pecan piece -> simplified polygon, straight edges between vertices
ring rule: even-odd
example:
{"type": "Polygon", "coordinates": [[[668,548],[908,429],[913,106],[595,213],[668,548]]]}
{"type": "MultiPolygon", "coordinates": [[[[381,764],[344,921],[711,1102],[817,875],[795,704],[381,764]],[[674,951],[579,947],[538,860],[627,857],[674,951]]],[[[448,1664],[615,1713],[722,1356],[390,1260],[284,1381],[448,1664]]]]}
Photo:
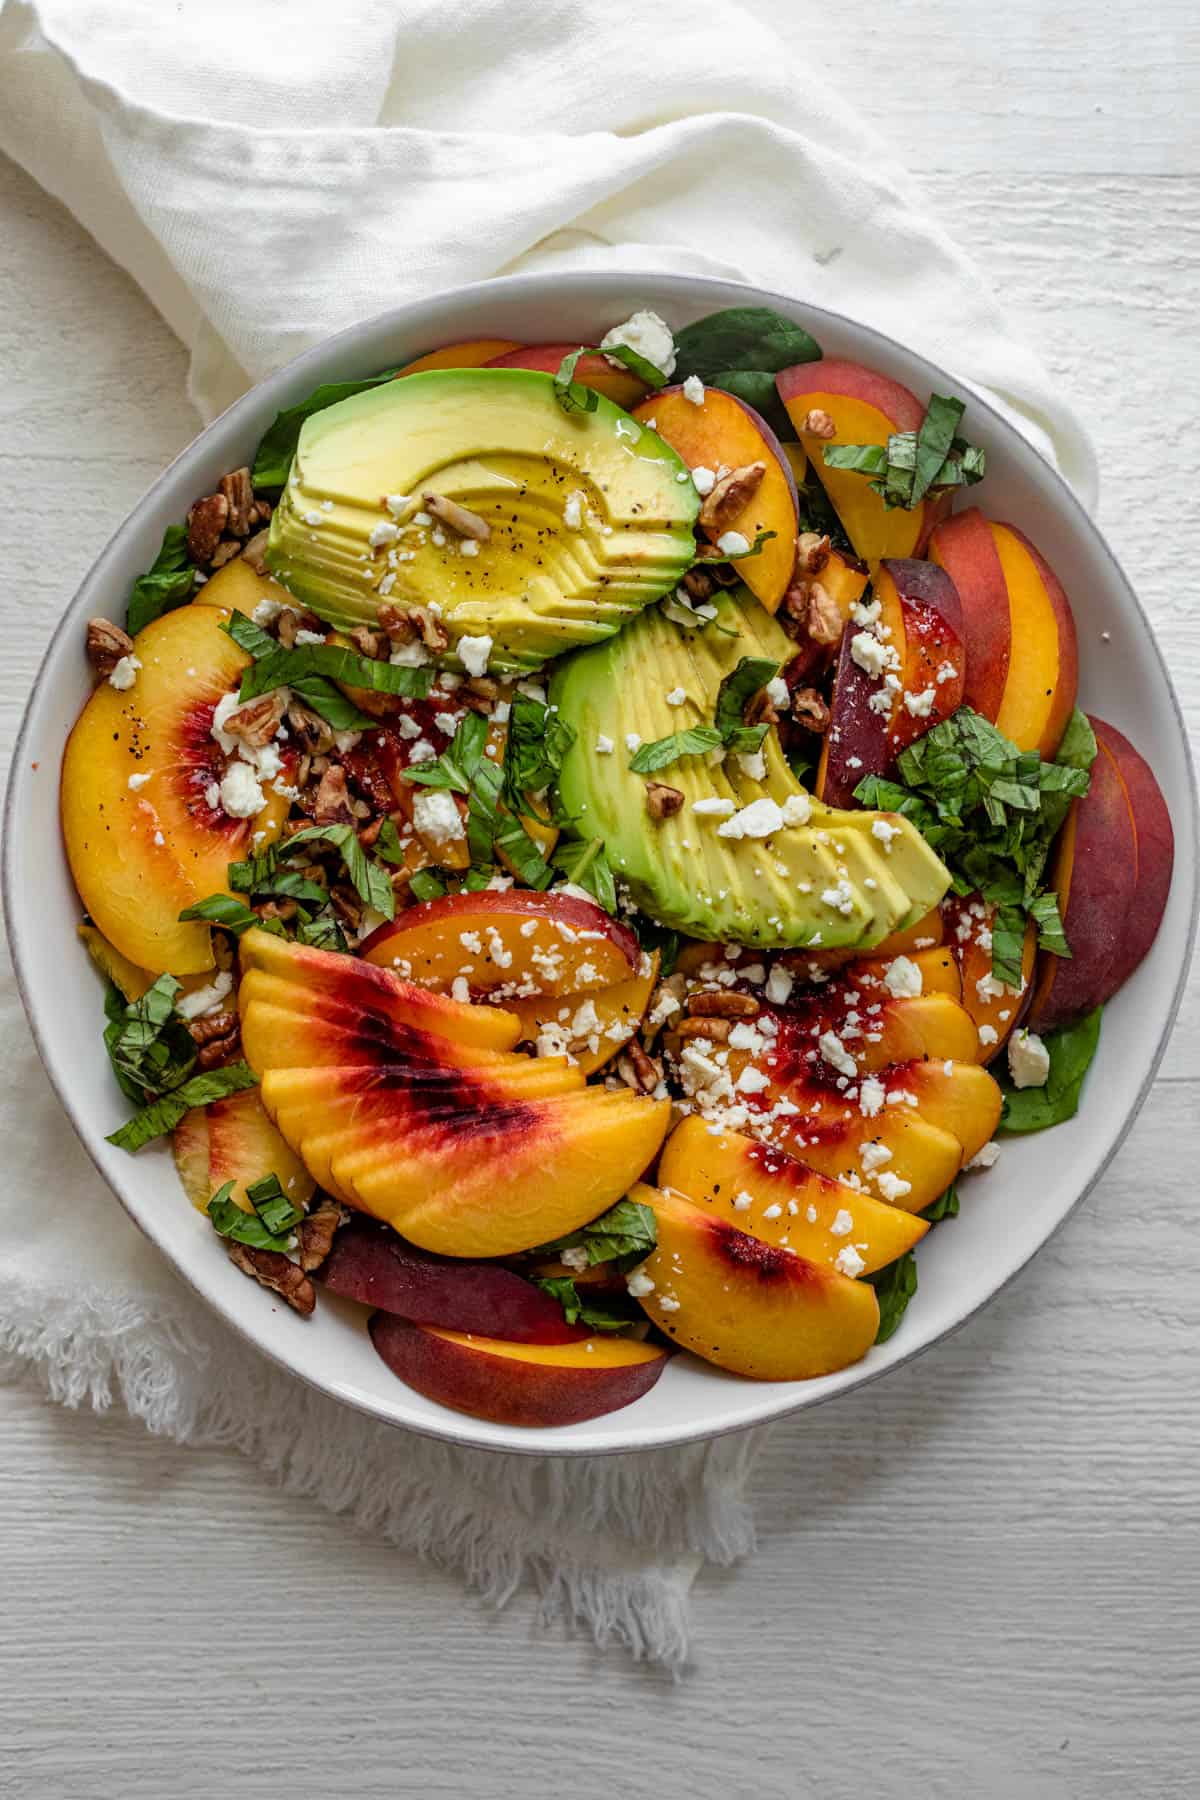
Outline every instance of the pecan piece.
{"type": "Polygon", "coordinates": [[[762,1011],[760,1000],[750,995],[720,990],[696,992],[687,1002],[690,1016],[725,1019],[746,1019],[756,1017],[762,1011]]]}
{"type": "Polygon", "coordinates": [[[195,1067],[198,1072],[206,1072],[234,1059],[240,1050],[240,1020],[237,1012],[221,1012],[197,1018],[188,1023],[188,1030],[198,1049],[195,1067]]]}
{"type": "Polygon", "coordinates": [[[792,697],[792,714],[797,723],[805,729],[820,735],[827,731],[830,721],[830,708],[817,691],[812,686],[797,690],[792,697]]]}
{"type": "Polygon", "coordinates": [[[335,1233],[348,1217],[347,1211],[332,1199],[323,1197],[318,1205],[298,1226],[300,1269],[307,1273],[318,1268],[328,1257],[335,1233]]]}
{"type": "Polygon", "coordinates": [[[732,469],[717,481],[704,501],[699,513],[699,522],[704,529],[723,530],[741,511],[757,491],[766,473],[766,464],[762,460],[732,469]]]}
{"type": "Polygon", "coordinates": [[[225,495],[218,492],[202,498],[193,504],[187,516],[187,550],[192,561],[202,567],[210,566],[228,519],[230,505],[225,495]]]}
{"type": "Polygon", "coordinates": [[[242,548],[240,544],[233,540],[226,539],[218,544],[211,559],[210,567],[214,572],[229,562],[240,556],[242,548]]]}
{"type": "Polygon", "coordinates": [[[364,913],[364,906],[356,891],[347,884],[339,883],[330,889],[330,902],[341,923],[354,933],[358,932],[364,913]]]}
{"type": "Polygon", "coordinates": [[[644,1094],[652,1094],[662,1078],[661,1069],[634,1037],[629,1043],[617,1062],[618,1072],[627,1085],[644,1094]]]}
{"type": "Polygon", "coordinates": [[[285,697],[278,689],[245,703],[227,717],[224,728],[229,735],[254,748],[261,748],[273,740],[283,719],[285,708],[285,697]]]}
{"type": "Polygon", "coordinates": [[[304,1316],[312,1315],[315,1305],[315,1287],[303,1269],[281,1252],[247,1246],[231,1238],[225,1240],[228,1255],[236,1267],[265,1287],[278,1293],[292,1309],[304,1316]]]}
{"type": "Polygon", "coordinates": [[[828,564],[831,548],[829,536],[810,531],[801,533],[797,539],[797,570],[806,574],[813,575],[819,573],[828,564]]]}
{"type": "Polygon", "coordinates": [[[481,542],[490,541],[491,527],[481,516],[450,499],[433,493],[424,493],[423,498],[424,508],[438,520],[462,537],[481,542]]]}
{"type": "Polygon", "coordinates": [[[685,572],[681,584],[690,600],[697,602],[703,602],[710,599],[717,585],[712,572],[708,569],[697,565],[685,572]]]}
{"type": "Polygon", "coordinates": [[[667,784],[652,780],[646,783],[646,805],[650,818],[657,820],[663,820],[677,814],[683,808],[685,796],[683,792],[667,784]]]}
{"type": "Polygon", "coordinates": [[[248,539],[243,548],[243,558],[259,576],[266,576],[269,572],[265,559],[265,553],[270,533],[265,529],[261,529],[248,539]]]}
{"type": "Polygon", "coordinates": [[[298,632],[302,630],[325,633],[326,629],[323,623],[311,612],[288,607],[279,614],[276,628],[280,643],[286,648],[294,648],[298,632]]]}
{"type": "Polygon", "coordinates": [[[254,498],[249,466],[244,466],[222,476],[218,484],[219,490],[227,502],[228,510],[226,529],[236,537],[246,537],[251,529],[254,498]]]}
{"type": "Polygon", "coordinates": [[[329,765],[321,776],[315,800],[314,819],[318,824],[355,823],[355,816],[348,791],[345,770],[339,765],[329,765]]]}
{"type": "Polygon", "coordinates": [[[359,625],[350,629],[346,635],[357,651],[365,657],[372,660],[385,660],[389,653],[389,641],[385,632],[373,630],[366,625],[359,625]]]}
{"type": "Polygon", "coordinates": [[[824,440],[831,440],[836,433],[835,423],[826,410],[814,407],[806,415],[799,428],[802,434],[812,435],[824,440]]]}
{"type": "Polygon", "coordinates": [[[722,1043],[728,1040],[732,1027],[730,1019],[700,1016],[688,1016],[672,1027],[675,1036],[681,1039],[703,1039],[713,1043],[722,1043]]]}
{"type": "Polygon", "coordinates": [[[308,755],[319,755],[329,750],[334,742],[334,733],[326,721],[310,708],[293,698],[288,705],[286,715],[287,723],[298,746],[308,755]]]}
{"type": "Polygon", "coordinates": [[[444,626],[428,609],[416,606],[404,610],[387,603],[378,609],[378,621],[391,639],[403,644],[420,640],[426,647],[441,652],[448,646],[449,638],[444,626]]]}
{"type": "Polygon", "coordinates": [[[86,653],[94,669],[102,676],[107,677],[121,660],[133,652],[133,640],[123,628],[103,617],[94,617],[87,622],[86,653]]]}
{"type": "Polygon", "coordinates": [[[813,580],[808,586],[804,623],[807,634],[814,643],[826,647],[830,647],[840,642],[845,626],[845,619],[837,602],[819,581],[813,580]]]}

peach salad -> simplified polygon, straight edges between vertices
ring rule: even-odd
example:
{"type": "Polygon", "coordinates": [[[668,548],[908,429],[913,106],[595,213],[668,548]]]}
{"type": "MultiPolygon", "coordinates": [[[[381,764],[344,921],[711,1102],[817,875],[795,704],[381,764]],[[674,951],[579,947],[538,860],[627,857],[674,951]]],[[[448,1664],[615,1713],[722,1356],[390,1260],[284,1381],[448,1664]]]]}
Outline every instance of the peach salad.
{"type": "Polygon", "coordinates": [[[997,1134],[1037,1131],[1074,1114],[1108,1001],[1151,948],[1171,883],[1172,827],[1154,774],[1119,730],[1079,709],[1073,606],[1053,569],[1019,527],[966,502],[986,470],[954,397],[915,395],[881,371],[825,355],[803,327],[767,309],[739,306],[680,329],[640,310],[594,344],[456,343],[371,379],[327,385],[278,416],[249,464],[200,495],[130,592],[124,620],[91,619],[86,645],[96,682],[62,760],[61,820],[88,950],[106,979],[104,1043],[130,1115],[109,1140],[132,1153],[169,1136],[184,1194],[211,1221],[213,1249],[299,1314],[341,1305],[399,1379],[444,1405],[511,1425],[565,1426],[637,1401],[681,1350],[750,1380],[802,1381],[845,1368],[894,1332],[917,1287],[918,1245],[998,1156],[997,1134]]]}

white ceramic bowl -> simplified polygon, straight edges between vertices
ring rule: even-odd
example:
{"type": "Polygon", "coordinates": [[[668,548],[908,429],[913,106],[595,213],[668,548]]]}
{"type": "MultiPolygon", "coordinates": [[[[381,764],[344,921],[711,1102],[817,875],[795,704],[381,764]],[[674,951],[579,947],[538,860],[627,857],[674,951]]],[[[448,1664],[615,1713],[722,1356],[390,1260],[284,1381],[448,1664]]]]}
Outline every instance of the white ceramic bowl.
{"type": "Polygon", "coordinates": [[[101,988],[73,931],[80,911],[61,845],[57,813],[58,770],[67,735],[92,685],[84,654],[84,620],[95,613],[121,618],[131,582],[155,555],[163,533],[226,470],[246,462],[278,409],[298,401],[320,381],[362,377],[443,344],[491,335],[522,341],[591,341],[638,306],[651,305],[677,328],[717,308],[750,302],[769,304],[809,326],[826,352],[875,365],[918,393],[963,391],[963,382],[872,330],[779,295],[693,278],[609,274],[515,278],[473,286],[383,315],[332,338],[260,385],[220,417],[164,472],[107,545],[61,620],[42,664],[15,753],[5,821],[4,894],[16,969],[38,1047],[55,1088],[90,1156],[131,1216],[228,1325],[314,1387],[384,1420],[455,1442],[528,1452],[591,1453],[678,1443],[743,1427],[823,1401],[884,1373],[955,1329],[1016,1274],[1094,1183],[1122,1140],[1150,1086],[1179,1004],[1191,950],[1197,877],[1195,786],[1180,709],[1147,619],[1112,554],[1065,484],[1004,420],[979,399],[970,402],[970,436],[987,450],[989,473],[977,497],[990,514],[1019,523],[1053,565],[1073,600],[1079,632],[1081,703],[1124,730],[1151,763],[1165,792],[1176,832],[1175,877],[1163,926],[1150,956],[1107,1010],[1102,1040],[1076,1119],[1050,1132],[1008,1142],[995,1170],[969,1180],[960,1218],[932,1233],[919,1250],[920,1290],[894,1337],[852,1368],[808,1383],[764,1384],[736,1378],[685,1356],[676,1356],[653,1391],[634,1405],[588,1423],[555,1430],[522,1431],[453,1413],[420,1396],[391,1375],[369,1345],[363,1309],[323,1296],[314,1318],[301,1321],[234,1269],[204,1218],[185,1201],[165,1143],[131,1157],[103,1141],[128,1112],[101,1053],[101,988]]]}

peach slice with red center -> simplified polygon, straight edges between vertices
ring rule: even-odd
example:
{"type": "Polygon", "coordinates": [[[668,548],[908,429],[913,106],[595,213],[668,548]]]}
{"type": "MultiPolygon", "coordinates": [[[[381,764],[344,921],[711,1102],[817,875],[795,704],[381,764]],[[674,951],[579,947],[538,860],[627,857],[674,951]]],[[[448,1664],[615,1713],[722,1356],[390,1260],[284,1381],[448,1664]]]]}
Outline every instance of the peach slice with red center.
{"type": "Polygon", "coordinates": [[[657,952],[643,958],[639,973],[600,990],[578,990],[571,995],[518,998],[505,1003],[520,1020],[522,1041],[535,1042],[546,1027],[550,1027],[565,1040],[566,1050],[582,1075],[591,1075],[618,1054],[636,1033],[648,1008],[657,981],[660,959],[657,952]]]}
{"type": "Polygon", "coordinates": [[[263,1107],[258,1090],[251,1088],[187,1112],[173,1133],[173,1154],[184,1189],[192,1203],[203,1211],[212,1195],[229,1180],[235,1182],[230,1197],[245,1211],[253,1210],[245,1192],[248,1185],[274,1173],[287,1196],[298,1205],[306,1206],[316,1188],[313,1179],[271,1121],[263,1107]]]}
{"type": "Polygon", "coordinates": [[[474,368],[491,364],[495,359],[521,350],[521,345],[515,341],[499,339],[462,341],[427,353],[417,358],[398,371],[397,378],[434,369],[474,368]]]}
{"type": "MultiPolygon", "coordinates": [[[[625,367],[611,362],[601,352],[588,350],[577,362],[573,380],[583,386],[592,388],[626,410],[636,406],[648,392],[647,384],[625,367]]],[[[530,369],[556,375],[565,357],[573,353],[579,346],[569,343],[524,346],[488,359],[486,367],[530,369]]]]}
{"type": "Polygon", "coordinates": [[[1033,545],[1013,526],[990,521],[975,507],[939,523],[929,539],[929,556],[951,576],[962,605],[967,665],[964,701],[988,719],[1021,750],[1034,749],[1047,758],[1053,755],[1076,701],[1078,665],[1076,632],[1070,602],[1056,575],[1033,545]]]}
{"type": "Polygon", "coordinates": [[[997,984],[992,976],[991,932],[997,908],[977,895],[962,898],[951,895],[941,904],[949,930],[950,943],[961,973],[962,1001],[978,1029],[981,1050],[980,1059],[985,1064],[993,1060],[1020,1019],[1028,999],[1037,951],[1037,928],[1032,920],[1027,924],[1022,947],[1021,979],[1016,991],[997,984]]]}
{"type": "Polygon", "coordinates": [[[588,1335],[582,1327],[567,1325],[560,1304],[532,1282],[498,1263],[439,1257],[407,1244],[383,1223],[356,1217],[339,1230],[317,1277],[326,1289],[354,1301],[398,1315],[412,1323],[518,1342],[553,1344],[574,1342],[588,1335]]]}
{"type": "Polygon", "coordinates": [[[1071,958],[1042,954],[1030,1008],[1030,1026],[1037,1033],[1067,1025],[1112,997],[1150,950],[1166,907],[1173,866],[1173,831],[1164,798],[1149,766],[1123,735],[1099,719],[1091,719],[1098,746],[1087,795],[1074,801],[1057,843],[1051,872],[1071,958]]]}
{"type": "Polygon", "coordinates": [[[633,417],[654,428],[691,469],[731,470],[761,463],[765,471],[759,485],[742,507],[719,525],[705,528],[712,543],[729,531],[740,533],[751,546],[761,530],[774,533],[755,556],[737,562],[738,574],[769,612],[776,612],[789,586],[795,569],[798,516],[796,483],[784,449],[766,421],[748,405],[718,388],[706,387],[701,404],[691,402],[680,385],[659,391],[634,410],[633,417]]]}
{"type": "Polygon", "coordinates": [[[869,1285],[739,1229],[723,1218],[672,1193],[639,1186],[632,1196],[653,1208],[657,1222],[658,1244],[641,1268],[654,1287],[638,1300],[660,1330],[681,1346],[729,1371],[760,1380],[801,1380],[831,1373],[862,1358],[874,1342],[880,1320],[875,1292],[869,1285]]]}
{"type": "Polygon", "coordinates": [[[704,1122],[694,1116],[682,1120],[665,1144],[659,1163],[657,1183],[714,1212],[738,1229],[818,1263],[834,1266],[848,1244],[863,1264],[859,1273],[869,1273],[890,1263],[922,1239],[929,1224],[850,1185],[822,1175],[785,1152],[731,1130],[713,1134],[704,1122]]]}
{"type": "Polygon", "coordinates": [[[582,1422],[631,1404],[655,1386],[670,1353],[658,1346],[623,1337],[595,1336],[564,1344],[517,1343],[414,1324],[384,1312],[374,1314],[369,1327],[374,1346],[393,1373],[428,1398],[459,1411],[503,1424],[532,1428],[561,1426],[582,1422]]]}
{"type": "Polygon", "coordinates": [[[66,849],[76,887],[97,928],[121,954],[138,967],[183,976],[213,967],[209,927],[201,922],[180,922],[179,913],[212,893],[227,891],[227,865],[278,837],[289,805],[267,785],[265,806],[254,819],[234,819],[209,804],[208,789],[221,779],[225,759],[209,733],[215,705],[236,686],[249,658],[220,627],[226,609],[191,604],[156,619],[136,638],[134,653],[142,665],[131,688],[121,691],[102,681],[85,706],[69,738],[61,771],[61,812],[66,849]]]}
{"type": "Polygon", "coordinates": [[[776,387],[815,471],[859,558],[872,564],[885,557],[910,557],[918,554],[934,522],[945,512],[948,502],[943,496],[926,497],[915,509],[885,508],[883,497],[874,492],[866,475],[827,466],[822,453],[827,444],[885,444],[891,435],[921,429],[926,409],[910,390],[867,366],[843,359],[825,359],[784,369],[776,378],[776,387]],[[835,429],[828,439],[809,428],[809,414],[825,414],[835,429]]]}
{"type": "Polygon", "coordinates": [[[563,995],[597,991],[638,973],[642,958],[636,934],[591,901],[568,895],[510,889],[446,896],[412,906],[371,935],[362,946],[362,957],[425,987],[446,993],[461,976],[473,995],[490,994],[518,997],[540,994],[563,995]]]}

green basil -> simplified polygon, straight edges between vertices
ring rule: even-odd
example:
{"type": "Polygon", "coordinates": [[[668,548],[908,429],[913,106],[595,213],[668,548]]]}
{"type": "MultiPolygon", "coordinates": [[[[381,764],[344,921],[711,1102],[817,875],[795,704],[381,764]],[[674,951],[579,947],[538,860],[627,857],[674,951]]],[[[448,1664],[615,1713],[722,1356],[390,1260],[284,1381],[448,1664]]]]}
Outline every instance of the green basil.
{"type": "Polygon", "coordinates": [[[246,1195],[259,1219],[267,1230],[277,1235],[291,1231],[304,1217],[304,1208],[296,1204],[285,1192],[277,1176],[273,1172],[246,1186],[246,1195]]]}
{"type": "Polygon", "coordinates": [[[535,1284],[557,1301],[562,1307],[566,1324],[572,1325],[579,1323],[592,1330],[616,1332],[627,1329],[634,1320],[633,1312],[622,1312],[598,1300],[581,1298],[573,1279],[562,1277],[537,1279],[535,1284]]]}
{"type": "Polygon", "coordinates": [[[271,849],[280,857],[292,855],[296,849],[315,843],[327,843],[339,851],[348,877],[361,900],[390,920],[395,916],[395,896],[391,883],[385,872],[368,858],[359,841],[355,828],[349,824],[309,825],[271,849]]]}
{"type": "Polygon", "coordinates": [[[422,902],[445,895],[447,888],[445,880],[431,870],[418,870],[412,877],[409,885],[411,893],[415,899],[422,902]]]}
{"type": "Polygon", "coordinates": [[[741,658],[734,669],[724,677],[719,686],[714,715],[714,726],[720,733],[723,742],[728,742],[733,733],[742,730],[745,711],[751,699],[778,675],[780,666],[775,660],[747,656],[741,658]]]}
{"type": "Polygon", "coordinates": [[[107,1141],[130,1152],[136,1151],[152,1140],[173,1130],[187,1111],[257,1085],[258,1077],[248,1064],[240,1062],[194,1076],[144,1108],[116,1131],[108,1135],[107,1141]]]}
{"type": "Polygon", "coordinates": [[[640,746],[631,758],[628,767],[636,774],[648,775],[669,767],[684,757],[702,754],[722,746],[724,736],[715,727],[698,726],[683,729],[663,738],[640,746]]]}
{"type": "Polygon", "coordinates": [[[956,398],[933,395],[919,430],[892,434],[885,444],[827,444],[820,450],[825,466],[867,475],[872,489],[882,496],[886,508],[914,509],[929,492],[941,492],[979,482],[986,471],[984,452],[955,435],[966,406],[956,398]]]}
{"type": "Polygon", "coordinates": [[[589,413],[597,409],[599,398],[597,391],[575,380],[575,371],[581,357],[590,353],[586,347],[579,347],[563,358],[554,377],[554,389],[556,398],[563,411],[569,413],[589,413]]]}
{"type": "Polygon", "coordinates": [[[606,855],[603,840],[599,838],[588,840],[566,837],[559,842],[550,859],[551,864],[565,880],[589,893],[606,912],[613,916],[617,910],[617,895],[614,875],[606,855]]]}
{"type": "Polygon", "coordinates": [[[656,1219],[652,1208],[642,1203],[626,1199],[619,1202],[595,1220],[575,1231],[540,1247],[534,1254],[540,1257],[559,1256],[565,1249],[582,1249],[586,1251],[589,1266],[612,1261],[643,1261],[657,1245],[656,1219]]]}
{"type": "Polygon", "coordinates": [[[197,1049],[185,1022],[174,1008],[181,984],[173,977],[164,973],[139,999],[126,1003],[110,996],[105,1005],[109,1022],[102,1036],[121,1092],[140,1107],[148,1096],[165,1094],[184,1081],[195,1063],[197,1049]]]}
{"type": "Polygon", "coordinates": [[[650,361],[625,344],[619,344],[604,349],[601,353],[607,358],[619,361],[652,389],[660,389],[666,385],[669,377],[650,361]]]}
{"type": "Polygon", "coordinates": [[[262,919],[245,903],[227,894],[214,894],[183,910],[178,916],[181,921],[199,920],[211,923],[240,937],[249,928],[260,928],[281,936],[287,935],[279,919],[262,919]]]}
{"type": "Polygon", "coordinates": [[[232,1239],[253,1248],[264,1249],[285,1253],[293,1246],[290,1236],[272,1231],[257,1212],[246,1213],[231,1197],[235,1181],[229,1180],[208,1200],[206,1212],[215,1229],[221,1236],[232,1239]]]}

